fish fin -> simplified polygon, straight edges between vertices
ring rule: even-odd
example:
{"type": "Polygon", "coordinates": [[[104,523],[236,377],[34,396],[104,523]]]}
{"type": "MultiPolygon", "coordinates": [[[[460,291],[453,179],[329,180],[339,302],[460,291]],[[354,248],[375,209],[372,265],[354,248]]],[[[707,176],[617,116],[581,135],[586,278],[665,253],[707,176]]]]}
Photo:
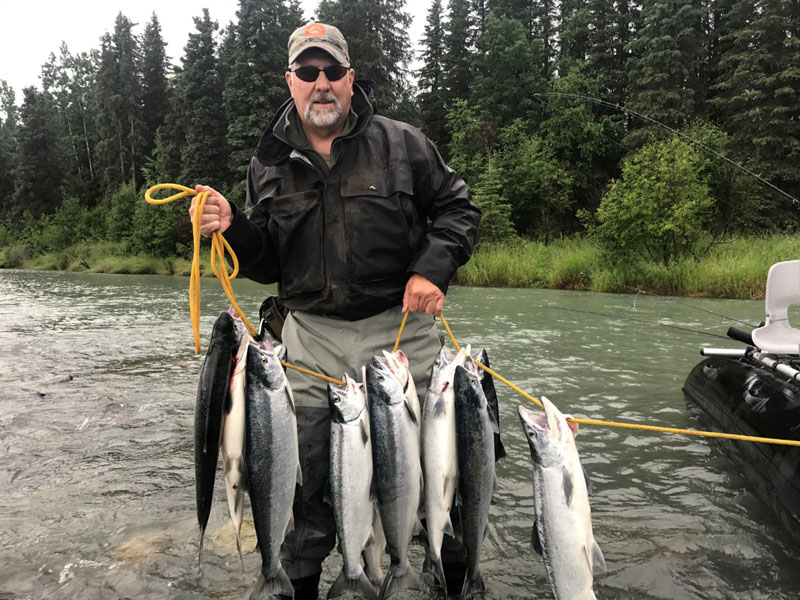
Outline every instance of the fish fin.
{"type": "Polygon", "coordinates": [[[536,554],[543,555],[543,547],[539,535],[537,522],[534,521],[532,529],[531,539],[531,543],[532,549],[536,554]]]}
{"type": "Polygon", "coordinates": [[[302,467],[298,459],[296,470],[296,485],[303,486],[303,478],[302,467]]]}
{"type": "Polygon", "coordinates": [[[379,595],[380,600],[383,600],[403,590],[410,589],[419,589],[420,582],[419,577],[409,562],[405,567],[398,565],[392,565],[382,585],[379,595]]]}
{"type": "Polygon", "coordinates": [[[594,495],[595,491],[593,483],[586,469],[581,465],[585,482],[586,484],[587,491],[590,496],[594,495]]]}
{"type": "Polygon", "coordinates": [[[489,416],[492,430],[495,435],[499,435],[500,431],[498,422],[493,411],[492,411],[487,401],[486,405],[486,410],[489,416]]]}
{"type": "Polygon", "coordinates": [[[573,484],[571,475],[569,471],[564,467],[562,471],[563,483],[563,488],[565,496],[566,505],[570,507],[573,495],[573,484]]]}
{"type": "Polygon", "coordinates": [[[327,504],[332,507],[333,505],[333,500],[331,492],[330,483],[326,482],[323,489],[323,501],[327,504]]]}
{"type": "Polygon", "coordinates": [[[292,512],[288,520],[284,534],[284,538],[288,533],[292,532],[295,528],[295,521],[293,511],[292,512]]]}
{"type": "Polygon", "coordinates": [[[360,425],[361,429],[362,441],[365,447],[367,445],[369,441],[369,431],[368,431],[366,422],[362,419],[360,425]]]}
{"type": "Polygon", "coordinates": [[[198,566],[200,566],[202,562],[203,546],[205,529],[205,525],[201,524],[200,527],[200,539],[199,543],[198,562],[198,566]]]}
{"type": "Polygon", "coordinates": [[[343,568],[338,577],[329,590],[327,597],[330,599],[345,595],[372,600],[376,600],[379,597],[363,569],[358,579],[348,579],[343,568]]]}
{"type": "Polygon", "coordinates": [[[453,538],[455,538],[455,534],[450,516],[449,514],[443,526],[443,532],[453,538]]]}
{"type": "Polygon", "coordinates": [[[476,569],[471,579],[468,569],[466,573],[464,583],[462,587],[460,596],[461,600],[466,600],[474,596],[479,597],[483,597],[482,591],[483,593],[485,590],[485,585],[479,568],[476,569]]]}
{"type": "MultiPolygon", "coordinates": [[[[444,397],[440,397],[436,402],[434,406],[433,414],[435,418],[444,415],[446,409],[446,405],[444,397]]],[[[445,387],[449,384],[445,383],[445,387]]]]}
{"type": "Polygon", "coordinates": [[[607,566],[603,554],[596,541],[593,540],[590,557],[588,555],[590,569],[593,575],[596,573],[603,573],[607,571],[607,566]]]}
{"type": "Polygon", "coordinates": [[[407,399],[405,398],[404,403],[408,413],[412,421],[415,425],[419,425],[419,421],[415,411],[407,399]]]}
{"type": "Polygon", "coordinates": [[[236,546],[238,555],[240,559],[240,563],[243,575],[245,572],[241,544],[241,534],[240,530],[236,530],[236,546]]]}
{"type": "Polygon", "coordinates": [[[260,573],[248,599],[250,600],[267,600],[279,595],[294,597],[294,588],[288,576],[281,566],[275,578],[268,580],[264,577],[263,573],[260,573]]]}
{"type": "Polygon", "coordinates": [[[507,453],[501,440],[499,432],[498,432],[494,439],[495,443],[495,462],[507,456],[507,453]]]}
{"type": "Polygon", "coordinates": [[[440,557],[436,558],[431,558],[427,559],[428,567],[427,571],[433,574],[436,581],[442,589],[445,598],[447,598],[447,585],[442,562],[440,557]]]}
{"type": "Polygon", "coordinates": [[[457,485],[458,479],[457,475],[452,475],[445,478],[443,489],[443,498],[455,498],[455,490],[457,489],[457,485]]]}
{"type": "Polygon", "coordinates": [[[413,527],[412,534],[412,536],[419,536],[422,534],[426,534],[427,533],[421,522],[418,517],[413,527]]]}
{"type": "Polygon", "coordinates": [[[579,433],[579,424],[569,419],[575,418],[571,415],[564,415],[565,419],[567,419],[567,424],[569,428],[572,432],[574,437],[577,437],[579,433]]]}

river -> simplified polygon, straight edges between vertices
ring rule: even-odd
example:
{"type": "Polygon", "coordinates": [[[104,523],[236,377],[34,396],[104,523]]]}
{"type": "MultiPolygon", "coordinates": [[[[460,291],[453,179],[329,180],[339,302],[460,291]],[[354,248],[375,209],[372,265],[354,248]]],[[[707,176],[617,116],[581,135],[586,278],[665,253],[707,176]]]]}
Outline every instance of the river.
{"type": "MultiPolygon", "coordinates": [[[[250,533],[245,542],[244,575],[233,545],[220,476],[208,531],[202,571],[198,570],[192,439],[194,399],[201,358],[194,356],[188,312],[188,278],[12,271],[0,272],[0,483],[0,599],[245,599],[261,562],[250,533]]],[[[800,593],[799,549],[780,526],[777,517],[752,494],[742,476],[710,439],[583,426],[577,444],[596,491],[591,499],[595,536],[605,556],[609,571],[596,579],[598,599],[742,600],[790,600],[800,593]]],[[[445,305],[445,315],[460,343],[486,346],[494,369],[534,395],[544,394],[565,412],[587,418],[620,420],[685,428],[699,425],[686,407],[681,388],[703,345],[733,347],[737,344],[692,331],[722,334],[731,323],[719,314],[757,324],[763,317],[762,302],[654,297],[542,290],[452,287],[445,305]]],[[[543,562],[530,553],[530,536],[533,508],[530,456],[515,409],[526,401],[498,382],[503,437],[509,456],[498,464],[498,481],[482,563],[489,599],[552,599],[543,562]]],[[[228,305],[217,281],[203,279],[202,338],[205,349],[215,316],[228,305]]],[[[238,279],[233,285],[241,305],[252,321],[268,288],[238,279]]],[[[325,565],[323,595],[338,571],[337,551],[325,565]]],[[[421,567],[421,554],[417,548],[411,562],[421,567]]]]}

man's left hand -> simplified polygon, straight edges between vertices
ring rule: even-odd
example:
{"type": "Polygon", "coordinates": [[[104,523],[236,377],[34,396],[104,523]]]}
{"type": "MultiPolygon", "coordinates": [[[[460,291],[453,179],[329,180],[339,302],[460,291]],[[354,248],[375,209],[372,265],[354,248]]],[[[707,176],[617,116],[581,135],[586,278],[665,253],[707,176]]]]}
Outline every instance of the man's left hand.
{"type": "Polygon", "coordinates": [[[405,290],[402,311],[419,312],[424,312],[438,316],[442,312],[445,295],[437,286],[425,277],[419,274],[413,274],[408,281],[405,290]]]}

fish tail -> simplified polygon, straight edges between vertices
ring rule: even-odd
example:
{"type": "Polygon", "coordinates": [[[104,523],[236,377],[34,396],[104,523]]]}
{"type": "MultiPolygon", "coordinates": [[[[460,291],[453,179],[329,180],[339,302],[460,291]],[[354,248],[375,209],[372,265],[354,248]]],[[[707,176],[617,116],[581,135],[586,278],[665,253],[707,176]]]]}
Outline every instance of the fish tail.
{"type": "Polygon", "coordinates": [[[443,591],[445,598],[447,597],[447,587],[445,575],[441,558],[439,555],[434,557],[432,553],[430,553],[426,558],[426,571],[433,574],[437,582],[443,591]]]}
{"type": "Polygon", "coordinates": [[[276,595],[294,597],[294,588],[288,576],[282,567],[281,567],[275,577],[267,580],[263,574],[260,574],[250,595],[248,600],[272,600],[276,595]]]}
{"type": "Polygon", "coordinates": [[[394,594],[406,589],[419,589],[419,577],[410,564],[410,562],[403,565],[392,565],[382,585],[379,596],[379,600],[384,600],[394,594]]]}
{"type": "Polygon", "coordinates": [[[469,570],[465,573],[465,577],[460,596],[461,600],[466,600],[477,594],[480,594],[485,591],[485,585],[480,570],[478,568],[471,576],[469,570]]]}
{"type": "Polygon", "coordinates": [[[240,531],[237,530],[236,535],[236,546],[238,555],[240,559],[240,562],[243,574],[245,573],[243,561],[243,558],[241,546],[241,538],[240,531]]]}
{"type": "Polygon", "coordinates": [[[331,587],[326,597],[330,599],[344,595],[348,595],[361,598],[365,598],[369,600],[377,600],[378,595],[363,569],[359,578],[352,579],[348,579],[343,568],[338,577],[331,587]]]}
{"type": "Polygon", "coordinates": [[[198,566],[200,566],[202,562],[203,548],[204,536],[205,530],[205,526],[201,524],[199,528],[200,530],[199,550],[198,555],[198,566]]]}

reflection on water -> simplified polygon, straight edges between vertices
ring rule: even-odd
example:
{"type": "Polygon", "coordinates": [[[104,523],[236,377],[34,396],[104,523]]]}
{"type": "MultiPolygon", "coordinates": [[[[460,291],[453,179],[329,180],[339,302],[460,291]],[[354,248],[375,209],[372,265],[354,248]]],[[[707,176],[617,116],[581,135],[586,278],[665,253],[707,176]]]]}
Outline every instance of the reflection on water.
{"type": "MultiPolygon", "coordinates": [[[[199,359],[194,356],[188,313],[187,278],[66,274],[0,271],[0,479],[6,491],[0,498],[0,599],[245,598],[261,562],[256,551],[246,554],[244,576],[235,551],[222,486],[218,482],[202,570],[198,571],[191,430],[199,359]]],[[[797,550],[770,511],[750,493],[740,475],[711,442],[703,439],[583,426],[578,441],[582,459],[594,482],[592,503],[595,534],[610,571],[598,579],[598,598],[695,600],[704,599],[788,600],[798,597],[797,550]]],[[[689,427],[696,425],[684,402],[681,387],[702,345],[736,345],[685,330],[641,324],[657,322],[718,334],[732,323],[665,298],[532,290],[455,288],[450,291],[444,312],[460,343],[487,346],[493,368],[528,391],[546,395],[563,410],[576,416],[689,427]]],[[[552,598],[541,560],[530,555],[530,532],[533,509],[529,454],[516,414],[516,405],[524,401],[498,383],[504,439],[509,456],[498,465],[498,483],[482,564],[490,598],[552,598]]],[[[690,303],[750,323],[761,320],[762,303],[697,299],[690,303]]],[[[205,345],[215,316],[227,305],[217,283],[207,280],[203,285],[202,338],[205,345]]],[[[237,297],[248,315],[254,316],[267,287],[236,281],[237,297]]],[[[326,564],[323,593],[339,571],[336,552],[326,564]]],[[[253,548],[252,532],[245,524],[245,548],[253,548]]],[[[411,561],[421,567],[422,551],[415,547],[411,561]]]]}

